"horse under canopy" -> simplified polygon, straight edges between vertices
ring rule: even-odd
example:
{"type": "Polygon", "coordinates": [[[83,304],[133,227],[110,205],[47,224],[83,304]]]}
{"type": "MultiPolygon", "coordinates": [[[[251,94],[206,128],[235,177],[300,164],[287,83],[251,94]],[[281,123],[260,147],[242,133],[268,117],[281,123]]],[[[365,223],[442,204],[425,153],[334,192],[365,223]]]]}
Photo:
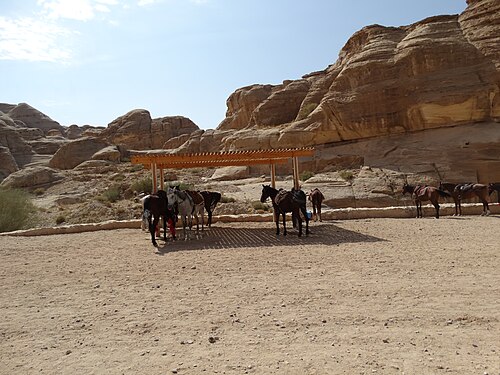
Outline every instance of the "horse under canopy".
{"type": "Polygon", "coordinates": [[[164,234],[163,238],[166,242],[166,230],[167,222],[169,225],[170,232],[172,236],[175,240],[175,225],[177,216],[176,214],[176,206],[169,206],[168,203],[167,193],[161,189],[155,194],[151,194],[145,197],[143,201],[143,218],[147,219],[152,242],[155,247],[158,247],[155,237],[156,229],[161,216],[163,219],[163,228],[164,234]]]}
{"type": "Polygon", "coordinates": [[[260,201],[263,203],[269,198],[271,198],[274,211],[274,217],[276,225],[276,235],[280,235],[279,222],[279,216],[282,215],[283,221],[283,235],[287,236],[286,223],[286,212],[292,212],[292,221],[297,221],[298,225],[298,236],[302,237],[302,219],[300,213],[302,213],[306,222],[306,235],[309,235],[309,219],[307,215],[306,204],[307,199],[305,193],[301,190],[297,190],[293,189],[289,191],[282,189],[278,190],[268,185],[263,185],[263,187],[260,201]]]}

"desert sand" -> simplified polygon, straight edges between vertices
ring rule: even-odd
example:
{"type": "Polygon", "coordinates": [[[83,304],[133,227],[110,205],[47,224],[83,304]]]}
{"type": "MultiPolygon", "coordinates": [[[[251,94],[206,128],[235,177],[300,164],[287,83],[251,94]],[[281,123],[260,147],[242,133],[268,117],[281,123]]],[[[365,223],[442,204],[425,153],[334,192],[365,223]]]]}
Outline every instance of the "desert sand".
{"type": "Polygon", "coordinates": [[[298,238],[294,229],[285,237],[276,237],[272,223],[217,223],[198,238],[177,242],[159,240],[159,249],[153,248],[148,234],[136,228],[31,237],[0,237],[0,301],[1,305],[0,374],[410,374],[500,374],[500,215],[487,217],[474,216],[413,219],[366,219],[312,223],[310,236],[298,238]]]}

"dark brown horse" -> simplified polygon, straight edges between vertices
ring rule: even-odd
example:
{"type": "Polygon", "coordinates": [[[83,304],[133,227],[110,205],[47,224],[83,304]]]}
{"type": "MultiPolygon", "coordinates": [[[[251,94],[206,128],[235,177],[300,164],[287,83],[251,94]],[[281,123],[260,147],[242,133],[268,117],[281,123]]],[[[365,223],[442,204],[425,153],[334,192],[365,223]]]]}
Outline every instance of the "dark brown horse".
{"type": "Polygon", "coordinates": [[[207,224],[210,228],[212,221],[212,215],[215,208],[221,199],[221,193],[217,192],[207,191],[202,191],[200,192],[204,199],[205,205],[205,210],[207,211],[208,217],[208,222],[207,224]]]}
{"type": "Polygon", "coordinates": [[[487,186],[482,184],[464,183],[457,184],[453,183],[445,182],[440,182],[439,189],[449,192],[454,201],[455,205],[455,215],[462,215],[462,210],[461,201],[465,199],[469,199],[473,198],[478,197],[483,204],[483,214],[489,214],[488,200],[487,199],[489,194],[487,186]]]}
{"type": "Polygon", "coordinates": [[[292,220],[298,222],[298,236],[302,237],[302,219],[300,213],[301,211],[306,223],[306,235],[310,234],[308,229],[309,219],[307,215],[306,204],[307,199],[305,193],[301,190],[295,190],[287,191],[282,189],[278,190],[268,185],[263,185],[263,187],[260,201],[263,203],[269,198],[271,198],[274,211],[274,217],[276,225],[276,235],[279,235],[280,231],[279,226],[279,216],[282,215],[283,221],[283,235],[287,236],[286,223],[286,212],[292,212],[292,220]]]}
{"type": "Polygon", "coordinates": [[[147,219],[152,242],[155,247],[158,247],[155,237],[156,230],[160,217],[162,217],[164,234],[163,238],[166,242],[166,229],[167,221],[169,224],[170,232],[175,240],[175,228],[176,216],[175,207],[169,207],[166,192],[160,189],[156,194],[152,194],[144,198],[143,207],[144,205],[143,217],[147,219]]]}
{"type": "Polygon", "coordinates": [[[321,206],[324,199],[324,196],[318,188],[314,188],[316,189],[311,190],[309,194],[309,200],[311,201],[313,209],[313,218],[315,222],[319,219],[320,222],[322,222],[321,211],[321,206]]]}
{"type": "Polygon", "coordinates": [[[417,211],[417,218],[423,217],[422,206],[422,201],[430,201],[436,209],[436,218],[439,218],[439,211],[440,207],[438,201],[440,196],[443,197],[448,197],[452,196],[448,193],[435,187],[423,185],[418,185],[414,186],[404,183],[402,192],[404,196],[405,193],[410,193],[413,197],[416,205],[417,211]]]}
{"type": "Polygon", "coordinates": [[[464,199],[469,199],[477,197],[482,202],[483,208],[482,216],[490,214],[489,205],[489,189],[487,185],[476,183],[467,183],[463,184],[457,184],[454,190],[454,194],[458,194],[459,203],[464,199]]]}
{"type": "Polygon", "coordinates": [[[489,183],[488,186],[488,191],[490,196],[493,192],[493,191],[497,191],[498,204],[499,203],[500,205],[500,183],[489,183]]]}

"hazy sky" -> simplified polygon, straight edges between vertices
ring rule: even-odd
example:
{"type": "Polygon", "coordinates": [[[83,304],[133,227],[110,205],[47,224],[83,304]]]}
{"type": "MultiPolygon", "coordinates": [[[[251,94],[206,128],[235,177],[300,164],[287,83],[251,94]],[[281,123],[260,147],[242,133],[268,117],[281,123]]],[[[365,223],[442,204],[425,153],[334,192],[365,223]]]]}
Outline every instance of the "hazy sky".
{"type": "Polygon", "coordinates": [[[287,79],[298,79],[304,74],[323,69],[336,61],[339,51],[353,33],[365,26],[376,23],[386,26],[407,25],[430,16],[461,13],[467,6],[464,0],[139,0],[0,0],[0,69],[2,80],[0,102],[14,104],[26,102],[63,125],[84,124],[104,126],[132,109],[141,108],[150,110],[152,118],[177,115],[187,116],[203,129],[214,129],[225,118],[226,100],[237,88],[257,83],[278,84],[287,79]]]}

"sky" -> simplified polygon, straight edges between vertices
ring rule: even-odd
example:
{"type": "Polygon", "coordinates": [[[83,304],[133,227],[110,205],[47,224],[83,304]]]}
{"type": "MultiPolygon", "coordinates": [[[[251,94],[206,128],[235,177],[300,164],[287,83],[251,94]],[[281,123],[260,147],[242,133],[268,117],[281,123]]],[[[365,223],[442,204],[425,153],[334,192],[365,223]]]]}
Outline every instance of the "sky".
{"type": "Polygon", "coordinates": [[[178,115],[188,117],[203,129],[215,129],[225,117],[227,98],[239,88],[254,84],[280,84],[283,80],[299,79],[305,74],[324,69],[335,62],[340,51],[352,34],[367,25],[399,26],[408,25],[430,16],[461,13],[467,6],[464,0],[195,0],[0,0],[0,72],[2,79],[0,103],[28,103],[62,125],[82,125],[104,126],[133,109],[147,109],[153,118],[178,115]]]}

